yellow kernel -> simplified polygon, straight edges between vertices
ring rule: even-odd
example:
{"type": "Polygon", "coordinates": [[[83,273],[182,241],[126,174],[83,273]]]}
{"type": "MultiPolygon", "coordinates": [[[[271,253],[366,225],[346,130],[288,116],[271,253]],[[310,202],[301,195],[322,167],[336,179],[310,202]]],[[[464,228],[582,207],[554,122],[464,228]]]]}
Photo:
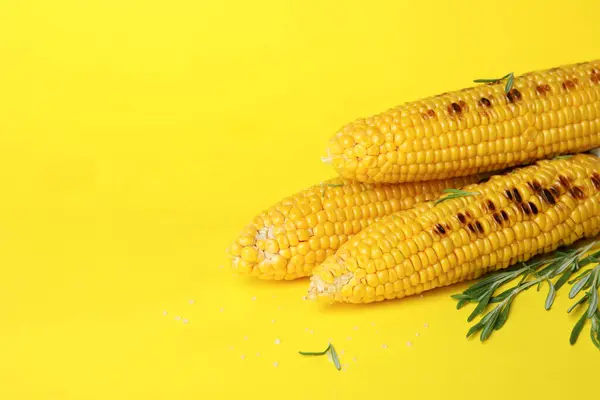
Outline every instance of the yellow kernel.
{"type": "Polygon", "coordinates": [[[366,276],[367,284],[372,287],[377,287],[380,283],[379,279],[376,274],[371,273],[366,276]]]}
{"type": "Polygon", "coordinates": [[[250,262],[256,262],[258,257],[258,252],[256,248],[252,247],[244,247],[241,252],[241,256],[245,261],[250,262]]]}

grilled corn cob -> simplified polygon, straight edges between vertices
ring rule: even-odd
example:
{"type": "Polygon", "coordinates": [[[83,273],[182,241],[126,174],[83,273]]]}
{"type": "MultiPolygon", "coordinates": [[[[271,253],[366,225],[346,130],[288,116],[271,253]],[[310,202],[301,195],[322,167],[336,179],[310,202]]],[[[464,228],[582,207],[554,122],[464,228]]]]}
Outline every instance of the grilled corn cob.
{"type": "Polygon", "coordinates": [[[232,257],[232,265],[235,270],[265,279],[288,280],[310,275],[314,266],[322,262],[350,237],[379,218],[404,209],[410,208],[417,203],[435,198],[446,188],[458,187],[477,181],[477,176],[466,177],[426,182],[390,185],[382,184],[364,184],[336,178],[302,191],[277,203],[254,218],[229,248],[229,252],[232,257]]]}
{"type": "Polygon", "coordinates": [[[515,78],[511,90],[505,94],[505,82],[469,88],[401,105],[369,118],[359,119],[341,128],[331,140],[328,148],[329,158],[341,177],[366,182],[398,182],[419,181],[469,175],[484,171],[494,171],[512,166],[525,164],[555,155],[582,152],[600,145],[600,60],[530,73],[515,78]]]}
{"type": "Polygon", "coordinates": [[[356,303],[365,303],[403,297],[438,287],[476,278],[489,271],[505,268],[517,262],[527,260],[538,254],[551,251],[562,245],[568,245],[581,238],[596,235],[600,229],[600,158],[587,154],[580,154],[567,159],[543,160],[534,165],[516,170],[505,175],[495,175],[485,183],[466,186],[464,190],[468,195],[436,202],[427,202],[384,218],[359,233],[313,271],[308,297],[322,296],[334,301],[356,303]]]}

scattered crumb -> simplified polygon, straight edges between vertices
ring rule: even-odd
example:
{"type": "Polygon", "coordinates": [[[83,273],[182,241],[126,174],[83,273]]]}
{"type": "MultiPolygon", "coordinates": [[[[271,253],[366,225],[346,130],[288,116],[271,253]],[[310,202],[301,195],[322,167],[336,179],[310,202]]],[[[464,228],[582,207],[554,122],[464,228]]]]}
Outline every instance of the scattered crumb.
{"type": "Polygon", "coordinates": [[[243,353],[241,356],[242,361],[243,360],[245,359],[245,355],[243,353]]]}
{"type": "Polygon", "coordinates": [[[428,328],[429,326],[428,322],[427,324],[426,322],[424,325],[425,328],[428,328]]]}
{"type": "Polygon", "coordinates": [[[418,332],[414,335],[418,337],[421,335],[418,333],[418,332]]]}
{"type": "Polygon", "coordinates": [[[302,299],[306,301],[307,300],[307,296],[303,296],[302,299]]]}
{"type": "Polygon", "coordinates": [[[334,341],[333,340],[332,338],[328,338],[328,342],[330,343],[334,341]]]}
{"type": "Polygon", "coordinates": [[[168,315],[168,312],[167,311],[163,311],[162,314],[164,316],[168,315]]]}
{"type": "Polygon", "coordinates": [[[276,338],[274,342],[276,345],[279,345],[281,342],[279,338],[276,338]]]}
{"type": "Polygon", "coordinates": [[[347,338],[345,339],[349,341],[353,339],[351,337],[347,337],[347,338]]]}
{"type": "Polygon", "coordinates": [[[346,350],[341,350],[339,351],[340,355],[344,355],[345,351],[346,350]]]}
{"type": "Polygon", "coordinates": [[[314,330],[310,329],[309,332],[309,334],[314,334],[314,330]]]}
{"type": "Polygon", "coordinates": [[[220,312],[224,312],[224,308],[222,306],[219,310],[220,312]]]}
{"type": "Polygon", "coordinates": [[[382,348],[385,349],[389,348],[388,347],[388,345],[386,344],[382,344],[382,348]]]}
{"type": "Polygon", "coordinates": [[[182,317],[180,316],[175,316],[174,319],[179,321],[179,319],[180,321],[182,317]]]}
{"type": "Polygon", "coordinates": [[[375,333],[378,334],[381,332],[378,330],[376,330],[375,333]]]}
{"type": "Polygon", "coordinates": [[[358,330],[360,328],[358,326],[354,326],[353,328],[354,330],[358,330]]]}
{"type": "Polygon", "coordinates": [[[229,348],[230,351],[234,350],[234,346],[232,345],[230,345],[229,348]]]}
{"type": "Polygon", "coordinates": [[[244,335],[243,340],[247,341],[245,340],[248,340],[248,338],[249,337],[245,336],[244,335]]]}
{"type": "Polygon", "coordinates": [[[422,294],[421,293],[420,298],[424,298],[424,295],[422,294]]]}
{"type": "Polygon", "coordinates": [[[357,357],[353,357],[352,360],[353,362],[357,362],[357,357]]]}
{"type": "Polygon", "coordinates": [[[257,297],[256,299],[256,296],[254,296],[250,299],[253,301],[256,301],[257,297]]]}
{"type": "Polygon", "coordinates": [[[183,319],[182,323],[183,322],[185,324],[189,323],[189,320],[187,319],[183,319]]]}
{"type": "Polygon", "coordinates": [[[281,306],[277,306],[276,310],[277,308],[277,310],[281,310],[281,306]]]}
{"type": "Polygon", "coordinates": [[[190,305],[191,304],[194,304],[195,302],[195,300],[189,300],[190,305]]]}
{"type": "Polygon", "coordinates": [[[371,322],[371,324],[370,322],[371,326],[375,326],[375,322],[371,322]]]}
{"type": "Polygon", "coordinates": [[[274,362],[273,365],[274,367],[278,367],[279,365],[279,363],[278,362],[274,362]]]}
{"type": "Polygon", "coordinates": [[[276,298],[276,295],[272,295],[271,298],[274,299],[276,298]]]}
{"type": "Polygon", "coordinates": [[[270,323],[275,324],[276,320],[274,319],[270,321],[272,322],[270,323]]]}
{"type": "Polygon", "coordinates": [[[256,355],[258,357],[260,357],[260,352],[257,352],[256,355]]]}
{"type": "Polygon", "coordinates": [[[410,341],[409,341],[405,344],[409,347],[413,346],[412,345],[412,342],[410,341]]]}
{"type": "Polygon", "coordinates": [[[223,265],[219,265],[218,267],[219,269],[223,269],[225,267],[223,265]]]}

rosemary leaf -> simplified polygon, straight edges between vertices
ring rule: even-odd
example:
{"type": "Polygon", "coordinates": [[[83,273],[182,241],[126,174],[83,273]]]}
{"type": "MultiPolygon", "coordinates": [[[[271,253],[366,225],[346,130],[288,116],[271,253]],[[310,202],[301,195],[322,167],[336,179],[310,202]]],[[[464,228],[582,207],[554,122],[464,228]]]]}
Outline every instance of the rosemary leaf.
{"type": "Polygon", "coordinates": [[[444,201],[451,199],[459,198],[468,196],[479,195],[479,193],[477,192],[470,192],[457,189],[452,189],[448,188],[450,189],[445,189],[444,188],[443,193],[449,194],[446,196],[438,199],[434,202],[434,206],[435,206],[444,201]]]}
{"type": "Polygon", "coordinates": [[[571,313],[571,311],[581,304],[587,301],[589,297],[589,294],[586,294],[582,297],[567,310],[567,313],[571,313]]]}
{"type": "Polygon", "coordinates": [[[592,318],[598,309],[598,290],[594,287],[592,287],[590,292],[591,292],[587,314],[587,318],[590,319],[592,318]]]}
{"type": "Polygon", "coordinates": [[[457,303],[456,308],[459,309],[460,309],[470,301],[467,299],[460,299],[457,303]]]}
{"type": "Polygon", "coordinates": [[[556,291],[555,287],[550,280],[548,280],[549,288],[548,296],[547,296],[545,304],[545,309],[548,310],[551,308],[556,296],[556,291]]]}
{"type": "Polygon", "coordinates": [[[569,293],[569,298],[572,299],[581,291],[591,278],[591,274],[586,274],[588,275],[584,278],[575,283],[569,293]]]}
{"type": "Polygon", "coordinates": [[[299,354],[306,356],[320,356],[324,355],[330,350],[331,346],[331,344],[328,344],[328,346],[324,351],[320,352],[307,352],[299,351],[299,354]]]}
{"type": "Polygon", "coordinates": [[[512,72],[507,75],[508,78],[505,87],[505,93],[509,93],[512,89],[513,87],[514,77],[514,73],[512,72]]]}
{"type": "Polygon", "coordinates": [[[466,336],[468,338],[472,335],[477,332],[483,328],[483,324],[480,322],[471,327],[468,332],[466,336]]]}
{"type": "Polygon", "coordinates": [[[493,291],[489,291],[480,301],[479,303],[473,311],[469,316],[467,320],[469,322],[471,322],[475,317],[483,312],[486,308],[490,300],[493,293],[493,291]]]}
{"type": "Polygon", "coordinates": [[[557,291],[566,283],[572,275],[573,273],[573,271],[569,270],[565,272],[561,276],[556,282],[554,286],[557,291]]]}
{"type": "Polygon", "coordinates": [[[333,362],[337,370],[340,371],[341,369],[341,365],[336,351],[333,345],[331,344],[329,344],[329,349],[330,349],[333,362]]]}
{"type": "Polygon", "coordinates": [[[573,345],[576,343],[578,338],[585,323],[586,317],[586,316],[585,312],[575,325],[571,333],[570,338],[570,344],[573,345]]]}
{"type": "Polygon", "coordinates": [[[483,341],[487,340],[490,336],[493,331],[496,324],[496,322],[500,313],[501,307],[499,304],[494,310],[490,312],[490,317],[483,329],[480,336],[480,340],[483,341]]]}

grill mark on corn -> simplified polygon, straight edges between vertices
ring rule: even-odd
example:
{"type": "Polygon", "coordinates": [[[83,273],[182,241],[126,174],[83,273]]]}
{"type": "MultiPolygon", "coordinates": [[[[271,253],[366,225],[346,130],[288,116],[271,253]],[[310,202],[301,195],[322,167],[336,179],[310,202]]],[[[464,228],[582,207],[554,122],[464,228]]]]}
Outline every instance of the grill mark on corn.
{"type": "Polygon", "coordinates": [[[582,200],[586,198],[585,192],[584,191],[581,187],[577,186],[574,186],[568,190],[569,194],[576,199],[582,200]]]}
{"type": "Polygon", "coordinates": [[[439,235],[444,236],[446,233],[446,229],[439,223],[438,222],[435,226],[435,233],[436,231],[439,235]]]}
{"type": "Polygon", "coordinates": [[[488,199],[486,205],[488,210],[491,212],[495,211],[496,208],[494,202],[492,200],[488,199]]]}
{"type": "Polygon", "coordinates": [[[566,189],[569,189],[571,185],[570,182],[570,181],[566,176],[562,175],[559,176],[559,181],[562,186],[566,189]]]}
{"type": "Polygon", "coordinates": [[[522,202],[522,198],[520,193],[519,192],[517,188],[513,188],[513,190],[512,191],[514,200],[518,203],[520,203],[522,202]]]}
{"type": "Polygon", "coordinates": [[[513,103],[522,99],[522,95],[521,94],[517,89],[513,88],[505,95],[508,100],[509,103],[513,103]]]}
{"type": "Polygon", "coordinates": [[[572,80],[565,80],[562,84],[563,89],[567,90],[567,91],[575,89],[576,85],[576,79],[572,80]]]}
{"type": "Polygon", "coordinates": [[[448,106],[448,111],[451,116],[455,116],[453,115],[459,116],[462,112],[462,108],[458,103],[454,102],[448,106]]]}
{"type": "Polygon", "coordinates": [[[430,109],[426,112],[422,113],[421,116],[424,120],[427,120],[435,117],[436,116],[435,111],[430,109]]]}
{"type": "Polygon", "coordinates": [[[521,209],[526,215],[530,215],[532,212],[530,205],[530,203],[520,203],[519,205],[521,209]]]}
{"type": "Polygon", "coordinates": [[[477,233],[477,231],[475,226],[471,221],[467,226],[469,230],[473,233],[477,233]]]}
{"type": "Polygon", "coordinates": [[[486,97],[482,97],[479,101],[478,103],[482,106],[489,108],[492,107],[491,101],[487,98],[486,97]]]}
{"type": "Polygon", "coordinates": [[[464,214],[463,214],[459,212],[457,215],[457,217],[460,222],[460,223],[465,224],[467,220],[464,214]]]}
{"type": "Polygon", "coordinates": [[[508,199],[512,201],[513,200],[513,196],[511,191],[508,189],[506,190],[505,191],[505,195],[508,199]]]}
{"type": "Polygon", "coordinates": [[[528,203],[531,210],[534,215],[537,215],[539,211],[537,207],[533,202],[530,202],[528,203]]]}
{"type": "Polygon", "coordinates": [[[509,215],[505,210],[501,210],[500,214],[504,221],[509,221],[509,215]]]}
{"type": "Polygon", "coordinates": [[[590,178],[596,190],[600,190],[600,174],[594,173],[591,178],[590,178]]]}
{"type": "Polygon", "coordinates": [[[544,188],[542,191],[542,195],[541,198],[547,203],[552,205],[556,204],[556,200],[553,195],[548,189],[544,188]]]}
{"type": "Polygon", "coordinates": [[[547,84],[541,84],[536,86],[536,91],[540,96],[544,96],[552,91],[551,87],[547,84]]]}
{"type": "Polygon", "coordinates": [[[539,193],[542,189],[542,185],[539,182],[534,180],[535,181],[529,182],[528,181],[528,185],[535,193],[539,193]]]}
{"type": "Polygon", "coordinates": [[[502,226],[503,221],[503,217],[499,214],[497,213],[493,213],[492,216],[495,222],[500,226],[502,226]]]}
{"type": "Polygon", "coordinates": [[[484,230],[482,225],[480,221],[478,219],[475,223],[475,226],[478,232],[480,233],[484,233],[484,230]]]}

